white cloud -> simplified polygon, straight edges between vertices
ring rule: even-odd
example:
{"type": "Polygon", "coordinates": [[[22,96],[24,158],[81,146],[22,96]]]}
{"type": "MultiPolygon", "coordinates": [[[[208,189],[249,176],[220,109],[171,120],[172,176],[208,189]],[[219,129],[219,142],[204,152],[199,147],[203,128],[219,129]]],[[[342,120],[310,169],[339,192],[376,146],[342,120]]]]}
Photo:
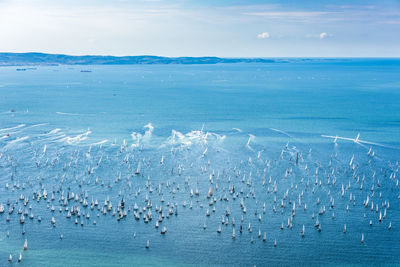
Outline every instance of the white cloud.
{"type": "Polygon", "coordinates": [[[270,34],[268,32],[264,32],[259,34],[258,33],[257,38],[261,39],[265,39],[270,37],[270,34]]]}
{"type": "Polygon", "coordinates": [[[307,34],[306,37],[309,38],[325,39],[330,37],[334,37],[332,36],[334,35],[326,32],[323,32],[319,34],[307,34]]]}

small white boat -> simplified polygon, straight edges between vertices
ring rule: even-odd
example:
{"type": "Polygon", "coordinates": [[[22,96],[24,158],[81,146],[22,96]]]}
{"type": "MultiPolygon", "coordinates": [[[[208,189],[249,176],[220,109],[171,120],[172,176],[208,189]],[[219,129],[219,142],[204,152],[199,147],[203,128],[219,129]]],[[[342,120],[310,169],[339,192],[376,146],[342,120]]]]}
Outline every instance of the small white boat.
{"type": "Polygon", "coordinates": [[[135,173],[136,175],[140,174],[140,169],[141,165],[140,167],[140,162],[139,162],[135,173]]]}
{"type": "Polygon", "coordinates": [[[167,230],[168,229],[164,226],[163,225],[161,232],[161,234],[165,234],[167,230]]]}
{"type": "Polygon", "coordinates": [[[23,250],[27,250],[27,245],[28,247],[27,243],[27,239],[25,239],[24,246],[23,245],[23,250]]]}

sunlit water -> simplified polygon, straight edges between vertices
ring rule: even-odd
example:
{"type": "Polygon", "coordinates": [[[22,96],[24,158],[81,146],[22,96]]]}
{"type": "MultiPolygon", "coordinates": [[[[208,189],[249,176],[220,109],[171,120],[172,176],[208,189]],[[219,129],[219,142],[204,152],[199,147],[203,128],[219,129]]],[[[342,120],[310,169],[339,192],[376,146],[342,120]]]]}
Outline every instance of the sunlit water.
{"type": "Polygon", "coordinates": [[[199,266],[336,265],[400,265],[400,197],[398,165],[400,150],[400,62],[396,60],[369,60],[357,59],[264,64],[105,66],[55,66],[19,71],[12,67],[0,68],[0,202],[4,207],[4,213],[0,214],[0,266],[118,266],[122,265],[199,266]],[[79,208],[81,216],[74,214],[67,218],[68,211],[79,208]],[[144,218],[151,210],[151,219],[146,223],[144,218]],[[124,209],[117,207],[123,198],[125,202],[124,209]],[[23,251],[24,240],[28,239],[28,249],[23,251]],[[16,263],[21,251],[22,263],[16,263]],[[165,225],[167,233],[159,234],[165,225]],[[161,216],[159,227],[154,226],[161,216]],[[8,262],[10,253],[14,260],[8,262]]]}

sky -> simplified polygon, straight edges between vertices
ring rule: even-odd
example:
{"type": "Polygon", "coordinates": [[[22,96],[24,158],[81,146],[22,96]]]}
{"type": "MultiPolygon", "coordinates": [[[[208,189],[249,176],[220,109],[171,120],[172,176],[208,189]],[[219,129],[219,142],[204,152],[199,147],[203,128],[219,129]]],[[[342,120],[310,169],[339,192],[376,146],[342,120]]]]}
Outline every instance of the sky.
{"type": "Polygon", "coordinates": [[[113,55],[117,56],[132,55],[187,56],[253,57],[400,57],[400,0],[338,0],[334,1],[320,0],[273,0],[267,1],[253,0],[89,0],[0,0],[0,52],[37,52],[79,55],[113,55]]]}

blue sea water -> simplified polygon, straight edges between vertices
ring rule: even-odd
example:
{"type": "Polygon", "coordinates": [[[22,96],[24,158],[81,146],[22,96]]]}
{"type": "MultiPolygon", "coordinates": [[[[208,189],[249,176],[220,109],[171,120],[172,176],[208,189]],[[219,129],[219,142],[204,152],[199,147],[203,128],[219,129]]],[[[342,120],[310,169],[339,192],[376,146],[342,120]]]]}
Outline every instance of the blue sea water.
{"type": "Polygon", "coordinates": [[[284,63],[193,65],[42,66],[17,72],[15,67],[0,67],[0,204],[4,204],[5,212],[0,215],[0,266],[240,266],[303,265],[308,266],[335,265],[400,265],[400,190],[398,184],[400,147],[400,59],[351,59],[307,60],[291,59],[284,63]],[[127,216],[120,220],[109,211],[103,216],[104,201],[110,199],[114,210],[123,197],[127,216]],[[74,215],[68,219],[66,208],[79,207],[82,213],[91,215],[89,219],[74,215]],[[156,208],[162,206],[164,215],[172,213],[155,228],[155,223],[160,215],[156,208]],[[133,216],[135,202],[143,210],[138,221],[133,216]],[[63,199],[73,192],[79,196],[78,200],[70,199],[65,206],[63,199]],[[45,189],[48,195],[47,199],[32,197],[45,189]],[[152,220],[145,224],[143,216],[151,209],[152,220]],[[21,225],[19,209],[28,214],[21,225]],[[92,199],[98,200],[99,205],[90,209],[92,199]],[[24,240],[28,239],[28,250],[22,251],[24,240]],[[163,226],[168,227],[165,235],[159,234],[163,226]],[[84,208],[82,201],[86,196],[89,206],[84,208]],[[317,219],[321,226],[321,232],[314,226],[317,219]],[[53,216],[57,222],[54,228],[50,221],[53,216]],[[386,211],[386,216],[379,222],[378,217],[386,211]],[[211,187],[214,196],[206,197],[211,187]],[[15,206],[13,213],[8,214],[10,206],[15,206]],[[24,205],[21,195],[30,201],[24,205]],[[11,253],[14,262],[6,261],[11,253]],[[16,263],[21,251],[22,262],[16,263]],[[336,142],[327,136],[339,137],[336,142]],[[304,224],[305,236],[300,235],[304,224]],[[199,195],[189,193],[198,189],[199,195]],[[359,142],[353,142],[359,133],[359,142]],[[151,247],[145,248],[148,239],[151,247]],[[345,223],[348,232],[343,233],[345,223]],[[362,233],[366,240],[361,243],[362,233]]]}

